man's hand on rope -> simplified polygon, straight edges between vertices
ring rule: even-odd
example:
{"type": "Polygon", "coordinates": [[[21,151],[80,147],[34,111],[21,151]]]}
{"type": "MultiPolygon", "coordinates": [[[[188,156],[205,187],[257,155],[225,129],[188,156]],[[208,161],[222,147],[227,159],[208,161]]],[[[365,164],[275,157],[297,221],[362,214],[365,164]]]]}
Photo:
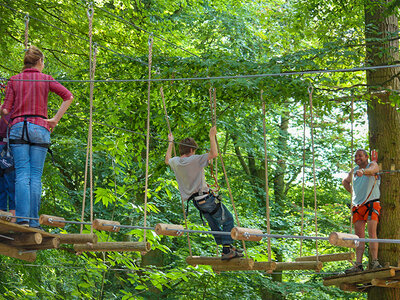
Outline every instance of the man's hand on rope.
{"type": "Polygon", "coordinates": [[[214,126],[210,128],[210,130],[209,134],[210,138],[211,138],[215,137],[217,133],[217,129],[216,126],[214,126]]]}

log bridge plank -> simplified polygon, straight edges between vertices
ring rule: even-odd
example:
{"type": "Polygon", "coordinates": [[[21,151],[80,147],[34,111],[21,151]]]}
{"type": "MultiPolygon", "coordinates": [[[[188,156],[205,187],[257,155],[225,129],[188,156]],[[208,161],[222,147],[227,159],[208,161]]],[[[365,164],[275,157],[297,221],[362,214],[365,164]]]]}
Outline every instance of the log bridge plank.
{"type": "Polygon", "coordinates": [[[336,285],[343,290],[353,290],[357,288],[363,288],[357,285],[368,285],[384,287],[391,288],[398,288],[399,286],[400,271],[398,267],[389,267],[380,269],[361,272],[350,274],[343,274],[324,278],[323,284],[326,286],[336,285]],[[352,287],[351,289],[348,287],[352,287]]]}
{"type": "Polygon", "coordinates": [[[97,243],[97,235],[93,234],[53,234],[37,229],[29,227],[26,227],[0,219],[0,255],[3,255],[32,262],[36,259],[36,250],[55,249],[59,248],[59,244],[77,244],[81,243],[84,244],[88,243],[95,244],[97,243]]]}
{"type": "Polygon", "coordinates": [[[228,270],[234,270],[239,267],[247,270],[251,270],[252,269],[254,265],[254,260],[252,259],[240,258],[235,258],[228,260],[221,260],[221,257],[208,257],[194,256],[190,256],[186,258],[186,262],[190,265],[196,266],[197,265],[209,265],[215,267],[219,267],[220,271],[225,271],[224,267],[228,270]]]}

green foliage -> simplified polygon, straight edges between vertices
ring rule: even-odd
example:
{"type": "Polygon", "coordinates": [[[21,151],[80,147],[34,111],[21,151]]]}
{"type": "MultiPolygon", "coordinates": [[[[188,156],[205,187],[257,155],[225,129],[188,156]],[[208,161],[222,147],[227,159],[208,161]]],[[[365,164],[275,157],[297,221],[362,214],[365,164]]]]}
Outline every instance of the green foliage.
{"type": "MultiPolygon", "coordinates": [[[[351,167],[350,98],[364,92],[364,75],[360,73],[338,73],[183,81],[178,78],[270,74],[307,70],[351,68],[363,64],[365,51],[360,46],[364,32],[362,1],[346,4],[341,1],[293,1],[271,0],[266,2],[248,1],[167,1],[98,0],[94,2],[93,39],[98,45],[95,79],[111,80],[95,83],[93,110],[93,209],[95,218],[119,220],[123,225],[144,225],[144,193],[146,154],[147,82],[111,82],[116,79],[147,79],[148,45],[149,32],[154,34],[151,78],[176,80],[150,83],[150,145],[147,226],[163,223],[184,224],[180,196],[173,173],[164,163],[168,131],[161,102],[160,87],[163,87],[170,123],[176,141],[191,135],[200,145],[199,152],[206,153],[208,146],[208,132],[211,122],[209,88],[216,87],[218,138],[241,226],[267,230],[265,215],[265,169],[264,142],[260,93],[266,104],[266,129],[271,232],[277,234],[314,235],[314,200],[309,87],[313,87],[313,120],[315,149],[318,234],[326,236],[332,231],[348,231],[349,196],[341,187],[341,179],[351,167]],[[305,105],[306,134],[303,146],[303,105],[305,105]],[[304,197],[304,223],[301,222],[303,193],[304,197]],[[306,167],[303,171],[303,147],[306,167]],[[303,172],[305,180],[304,190],[302,184],[303,172]]],[[[289,299],[359,299],[360,295],[344,293],[337,289],[323,287],[320,274],[285,271],[281,282],[262,272],[237,272],[214,274],[209,266],[188,267],[184,260],[189,254],[186,238],[161,237],[148,230],[145,235],[152,249],[148,254],[114,252],[76,255],[67,247],[62,251],[40,251],[35,266],[4,257],[0,257],[0,295],[6,298],[38,299],[154,299],[196,299],[203,298],[266,299],[274,296],[289,299]]],[[[2,1],[0,13],[0,77],[9,77],[20,70],[23,52],[24,16],[29,12],[29,42],[40,47],[46,55],[46,72],[60,80],[87,80],[89,68],[87,1],[26,1],[2,1]]],[[[55,164],[47,160],[43,177],[42,213],[62,216],[69,220],[80,220],[83,199],[85,194],[85,221],[90,217],[90,184],[85,178],[89,107],[89,84],[85,82],[62,82],[74,94],[75,100],[52,135],[55,164]]],[[[315,242],[292,239],[271,239],[272,259],[290,261],[300,255],[315,255],[315,242]]],[[[354,113],[354,145],[364,147],[367,141],[365,118],[366,105],[356,102],[354,113]]],[[[191,234],[191,248],[194,255],[215,256],[215,244],[209,234],[191,234]]],[[[123,228],[119,234],[97,233],[100,241],[140,241],[144,239],[144,230],[123,228]]],[[[246,243],[249,256],[259,261],[268,260],[266,239],[259,243],[246,243]]],[[[218,179],[225,204],[233,211],[226,180],[218,162],[218,179]]],[[[207,230],[192,206],[187,221],[190,229],[207,230]]],[[[60,105],[60,98],[51,94],[49,98],[49,115],[53,115],[60,105]]],[[[332,253],[339,250],[322,242],[318,245],[319,253],[332,253]]],[[[346,267],[345,263],[327,265],[323,271],[336,272],[346,267]]],[[[79,232],[78,225],[68,225],[65,230],[46,228],[53,232],[79,232]]],[[[208,183],[212,180],[207,170],[208,183]]]]}

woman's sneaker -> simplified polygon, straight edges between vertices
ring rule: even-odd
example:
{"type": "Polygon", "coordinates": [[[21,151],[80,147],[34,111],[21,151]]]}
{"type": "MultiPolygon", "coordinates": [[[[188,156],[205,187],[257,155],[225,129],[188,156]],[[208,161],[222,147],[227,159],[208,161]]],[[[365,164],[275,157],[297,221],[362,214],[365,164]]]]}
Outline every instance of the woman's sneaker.
{"type": "Polygon", "coordinates": [[[24,221],[16,223],[18,225],[25,227],[29,227],[29,222],[27,221],[24,221]]]}
{"type": "Polygon", "coordinates": [[[360,272],[364,271],[364,269],[361,263],[355,263],[355,265],[354,266],[350,268],[345,270],[344,272],[347,274],[356,273],[356,272],[360,272]]]}
{"type": "Polygon", "coordinates": [[[383,268],[381,264],[380,264],[378,260],[373,260],[370,264],[370,270],[375,270],[383,268]]]}

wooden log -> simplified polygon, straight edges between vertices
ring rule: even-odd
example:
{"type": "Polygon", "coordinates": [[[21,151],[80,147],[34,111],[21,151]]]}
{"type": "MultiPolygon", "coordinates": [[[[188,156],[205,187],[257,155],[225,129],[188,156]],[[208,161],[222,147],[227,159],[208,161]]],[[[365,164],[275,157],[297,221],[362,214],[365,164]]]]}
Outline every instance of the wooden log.
{"type": "Polygon", "coordinates": [[[61,221],[65,221],[66,220],[62,217],[60,217],[48,215],[41,214],[39,218],[39,223],[42,225],[46,225],[55,227],[64,228],[66,223],[61,221]]]}
{"type": "Polygon", "coordinates": [[[181,225],[158,223],[155,227],[155,231],[158,235],[175,236],[182,236],[184,228],[182,225],[181,225]]]}
{"type": "Polygon", "coordinates": [[[10,212],[5,211],[1,210],[0,211],[0,219],[5,221],[10,222],[13,216],[14,215],[10,212]]]}
{"type": "Polygon", "coordinates": [[[24,249],[29,250],[37,250],[54,249],[58,249],[60,244],[60,239],[57,237],[54,237],[50,238],[44,238],[41,244],[35,245],[28,245],[23,247],[24,249]]]}
{"type": "Polygon", "coordinates": [[[0,244],[0,255],[4,255],[6,256],[15,258],[30,262],[34,262],[36,259],[36,252],[23,253],[18,249],[12,246],[7,245],[3,244],[0,244]]]}
{"type": "Polygon", "coordinates": [[[301,261],[297,262],[277,262],[276,266],[275,271],[296,270],[314,270],[318,272],[322,269],[323,265],[324,264],[320,261],[301,261]]]}
{"type": "Polygon", "coordinates": [[[355,292],[360,292],[360,288],[359,290],[356,284],[341,283],[339,287],[340,289],[344,291],[355,292]]]}
{"type": "Polygon", "coordinates": [[[372,279],[371,282],[372,285],[375,286],[389,288],[400,288],[400,281],[396,280],[395,281],[391,280],[376,279],[372,279]]]}
{"type": "Polygon", "coordinates": [[[277,264],[277,262],[267,262],[261,261],[259,262],[255,262],[253,268],[253,270],[265,271],[268,272],[276,270],[277,264]]]}
{"type": "Polygon", "coordinates": [[[255,262],[252,268],[247,267],[249,266],[214,266],[212,267],[213,271],[217,273],[225,271],[249,271],[247,270],[260,271],[271,272],[275,270],[277,263],[275,262],[255,262]]]}
{"type": "Polygon", "coordinates": [[[23,233],[21,234],[13,235],[13,240],[4,241],[4,243],[6,243],[13,246],[15,246],[36,245],[41,244],[43,239],[42,235],[39,233],[23,233]]]}
{"type": "Polygon", "coordinates": [[[329,237],[329,241],[332,245],[336,246],[352,248],[357,248],[359,242],[354,240],[343,240],[343,238],[359,238],[357,235],[345,233],[336,232],[332,232],[329,237]]]}
{"type": "Polygon", "coordinates": [[[11,231],[15,234],[24,233],[35,233],[35,232],[39,233],[44,237],[56,237],[56,235],[46,232],[37,228],[27,227],[19,225],[15,223],[9,222],[3,221],[5,220],[0,220],[0,234],[5,234],[9,236],[11,231]]]}
{"type": "Polygon", "coordinates": [[[231,231],[231,237],[236,240],[253,241],[260,241],[262,238],[262,236],[254,236],[254,234],[263,234],[263,232],[262,231],[258,229],[254,229],[239,227],[234,227],[231,231]]]}
{"type": "Polygon", "coordinates": [[[356,283],[360,284],[364,283],[368,283],[373,279],[380,279],[393,277],[395,274],[395,270],[393,269],[385,269],[383,270],[364,273],[359,273],[346,275],[332,278],[325,278],[323,282],[324,287],[325,286],[329,286],[333,285],[340,286],[341,283],[356,283]]]}
{"type": "Polygon", "coordinates": [[[355,256],[354,252],[345,252],[345,253],[325,254],[326,255],[312,256],[308,256],[298,257],[294,260],[299,261],[316,261],[318,257],[318,261],[325,262],[339,261],[348,260],[354,260],[355,256]]]}
{"type": "Polygon", "coordinates": [[[117,221],[114,221],[98,219],[95,219],[93,222],[93,228],[97,230],[102,231],[118,232],[120,231],[120,227],[116,227],[121,224],[117,221]],[[114,226],[109,226],[112,225],[114,226]],[[117,226],[115,226],[116,224],[117,226]]]}
{"type": "Polygon", "coordinates": [[[90,244],[74,245],[74,250],[77,252],[87,252],[85,251],[95,252],[118,251],[116,252],[129,251],[133,251],[146,252],[150,251],[151,247],[148,242],[99,242],[95,244],[90,244]]]}
{"type": "Polygon", "coordinates": [[[97,235],[95,234],[57,234],[58,238],[60,239],[60,243],[63,244],[84,244],[89,243],[96,244],[98,239],[97,235]]]}
{"type": "Polygon", "coordinates": [[[229,267],[238,266],[244,268],[250,269],[252,268],[254,264],[254,260],[252,259],[240,258],[235,258],[228,260],[221,260],[221,257],[210,257],[194,256],[190,256],[186,258],[186,262],[190,265],[196,266],[199,265],[204,265],[219,266],[223,267],[224,266],[229,267]]]}

